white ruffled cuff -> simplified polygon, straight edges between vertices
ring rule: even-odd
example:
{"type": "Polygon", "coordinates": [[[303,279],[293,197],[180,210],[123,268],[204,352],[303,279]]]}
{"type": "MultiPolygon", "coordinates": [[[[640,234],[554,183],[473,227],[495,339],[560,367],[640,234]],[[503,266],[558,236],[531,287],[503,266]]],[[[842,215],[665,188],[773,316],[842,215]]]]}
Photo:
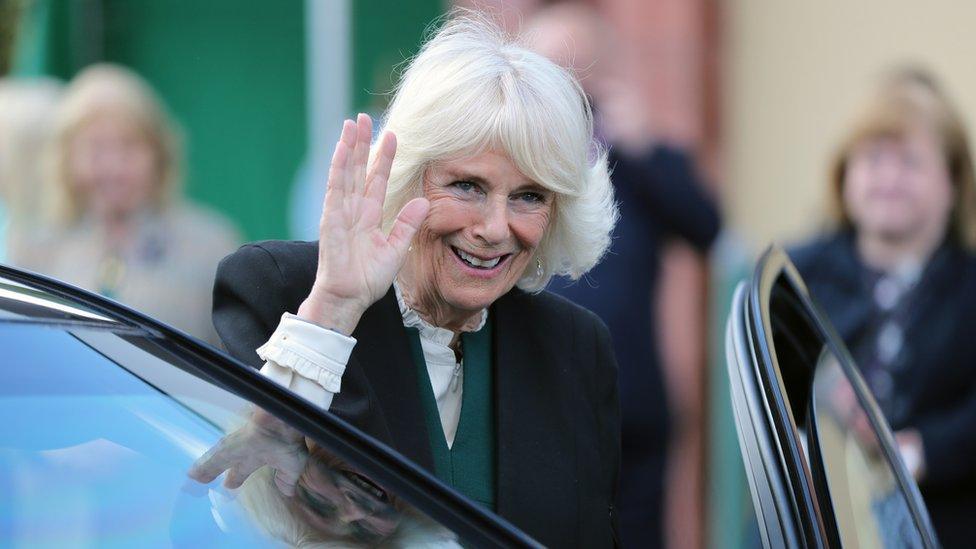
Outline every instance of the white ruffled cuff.
{"type": "Polygon", "coordinates": [[[342,376],[356,340],[302,319],[286,312],[270,340],[257,349],[258,356],[266,362],[261,371],[262,375],[292,390],[301,396],[326,409],[330,406],[333,394],[340,392],[342,376]]]}

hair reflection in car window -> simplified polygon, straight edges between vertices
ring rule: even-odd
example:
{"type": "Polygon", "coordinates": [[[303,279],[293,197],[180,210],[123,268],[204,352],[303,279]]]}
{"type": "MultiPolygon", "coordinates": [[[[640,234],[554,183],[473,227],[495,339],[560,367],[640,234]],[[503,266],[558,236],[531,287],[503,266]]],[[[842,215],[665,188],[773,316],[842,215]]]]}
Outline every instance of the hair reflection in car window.
{"type": "Polygon", "coordinates": [[[422,542],[425,546],[446,547],[459,547],[454,535],[413,510],[403,501],[329,452],[309,441],[309,457],[298,479],[293,496],[285,496],[275,487],[274,468],[264,467],[249,477],[240,490],[239,497],[256,522],[271,536],[295,546],[315,546],[321,544],[348,546],[404,546],[422,542]]]}

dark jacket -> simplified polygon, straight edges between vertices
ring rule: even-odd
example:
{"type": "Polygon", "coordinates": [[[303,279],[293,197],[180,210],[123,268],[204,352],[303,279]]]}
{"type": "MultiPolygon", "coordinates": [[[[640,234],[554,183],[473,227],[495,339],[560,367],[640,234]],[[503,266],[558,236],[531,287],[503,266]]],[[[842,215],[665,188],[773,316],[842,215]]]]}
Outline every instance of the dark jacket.
{"type": "MultiPolygon", "coordinates": [[[[976,256],[948,241],[934,255],[921,274],[912,302],[901,355],[891,372],[894,383],[890,402],[879,403],[894,431],[912,427],[920,432],[924,445],[926,472],[920,487],[940,539],[946,547],[957,546],[955,542],[962,534],[968,541],[972,522],[976,517],[976,256]]],[[[866,267],[859,260],[851,232],[832,235],[791,252],[791,256],[812,294],[822,307],[847,345],[855,347],[871,320],[873,300],[864,275],[866,267]]]]}
{"type": "MultiPolygon", "coordinates": [[[[493,344],[497,455],[496,460],[497,512],[542,543],[554,547],[597,547],[613,545],[615,534],[613,507],[620,459],[619,417],[615,362],[607,329],[595,315],[548,292],[534,295],[515,289],[498,299],[490,309],[494,338],[493,344]]],[[[366,311],[352,336],[358,339],[343,377],[341,392],[335,396],[330,411],[382,441],[433,473],[433,462],[420,398],[408,389],[418,386],[408,340],[393,290],[366,311]]],[[[274,332],[284,311],[294,312],[310,291],[317,267],[317,243],[268,241],[245,246],[222,261],[218,268],[214,293],[214,325],[231,354],[258,368],[262,363],[255,352],[274,332]]]]}

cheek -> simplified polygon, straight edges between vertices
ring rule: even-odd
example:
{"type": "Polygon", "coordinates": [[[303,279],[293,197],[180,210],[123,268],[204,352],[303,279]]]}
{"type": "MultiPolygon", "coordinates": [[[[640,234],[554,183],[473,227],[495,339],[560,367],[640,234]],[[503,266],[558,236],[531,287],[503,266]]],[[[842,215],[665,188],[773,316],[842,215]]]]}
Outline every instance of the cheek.
{"type": "Polygon", "coordinates": [[[866,175],[864,169],[853,165],[846,170],[842,186],[842,199],[847,210],[855,210],[860,206],[866,192],[866,175]]]}
{"type": "Polygon", "coordinates": [[[533,250],[539,245],[547,230],[550,222],[550,213],[548,210],[543,212],[538,212],[519,214],[512,224],[512,230],[521,245],[526,249],[533,250]]]}
{"type": "Polygon", "coordinates": [[[153,188],[158,177],[158,163],[155,155],[152,150],[147,147],[139,147],[132,151],[128,156],[129,164],[123,168],[128,170],[127,176],[128,181],[140,191],[147,192],[153,188]]]}
{"type": "Polygon", "coordinates": [[[847,173],[843,186],[842,192],[843,208],[853,223],[869,222],[873,220],[877,220],[879,216],[887,217],[890,213],[890,209],[893,204],[891,200],[883,199],[872,195],[872,175],[869,169],[852,167],[847,173]]]}
{"type": "Polygon", "coordinates": [[[92,186],[92,182],[97,176],[94,155],[85,147],[75,145],[69,150],[66,165],[70,183],[75,187],[86,189],[92,186]]]}
{"type": "Polygon", "coordinates": [[[429,196],[430,204],[430,210],[421,229],[421,233],[427,235],[429,239],[440,237],[459,231],[473,224],[476,217],[476,209],[471,205],[452,197],[445,197],[429,196]]]}
{"type": "Polygon", "coordinates": [[[931,184],[927,186],[924,192],[919,193],[919,198],[927,203],[929,214],[934,216],[947,217],[952,209],[955,199],[955,190],[947,174],[941,174],[932,180],[931,184]]]}

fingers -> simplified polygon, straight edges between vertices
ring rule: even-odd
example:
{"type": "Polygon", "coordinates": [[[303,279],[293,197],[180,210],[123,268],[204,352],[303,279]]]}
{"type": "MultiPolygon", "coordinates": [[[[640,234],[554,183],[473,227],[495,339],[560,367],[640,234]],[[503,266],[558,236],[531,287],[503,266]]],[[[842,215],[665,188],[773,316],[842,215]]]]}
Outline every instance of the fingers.
{"type": "Polygon", "coordinates": [[[407,203],[401,210],[398,215],[387,241],[396,251],[401,260],[405,257],[411,241],[423,222],[429,210],[429,201],[425,198],[415,198],[407,203]]]}
{"type": "Polygon", "coordinates": [[[366,179],[366,168],[368,163],[372,134],[372,121],[370,117],[364,113],[360,113],[356,120],[357,132],[355,146],[349,167],[355,187],[355,191],[358,195],[364,192],[366,179]]]}
{"type": "MultiPolygon", "coordinates": [[[[237,461],[232,468],[227,473],[224,480],[224,486],[230,489],[234,489],[238,488],[259,468],[265,464],[266,459],[260,459],[265,456],[251,455],[246,458],[237,461]]],[[[259,449],[254,448],[255,454],[257,454],[259,449]]]]}
{"type": "Polygon", "coordinates": [[[393,161],[395,156],[397,145],[396,137],[392,132],[388,131],[383,134],[378,145],[378,151],[372,167],[367,178],[366,188],[365,192],[367,197],[380,202],[382,204],[385,200],[386,192],[393,161]]]}
{"type": "Polygon", "coordinates": [[[346,120],[343,125],[342,133],[335,149],[330,167],[326,197],[326,204],[331,200],[340,200],[345,195],[352,191],[351,185],[346,176],[347,166],[355,143],[357,132],[356,126],[352,121],[346,120]]]}
{"type": "Polygon", "coordinates": [[[223,486],[229,489],[236,489],[240,487],[250,475],[250,471],[246,474],[237,467],[228,470],[223,483],[223,486]]]}
{"type": "Polygon", "coordinates": [[[196,461],[188,472],[189,477],[201,483],[206,484],[214,480],[218,476],[230,467],[233,460],[230,455],[232,452],[229,447],[232,443],[229,444],[226,436],[222,441],[208,451],[196,461]]]}

